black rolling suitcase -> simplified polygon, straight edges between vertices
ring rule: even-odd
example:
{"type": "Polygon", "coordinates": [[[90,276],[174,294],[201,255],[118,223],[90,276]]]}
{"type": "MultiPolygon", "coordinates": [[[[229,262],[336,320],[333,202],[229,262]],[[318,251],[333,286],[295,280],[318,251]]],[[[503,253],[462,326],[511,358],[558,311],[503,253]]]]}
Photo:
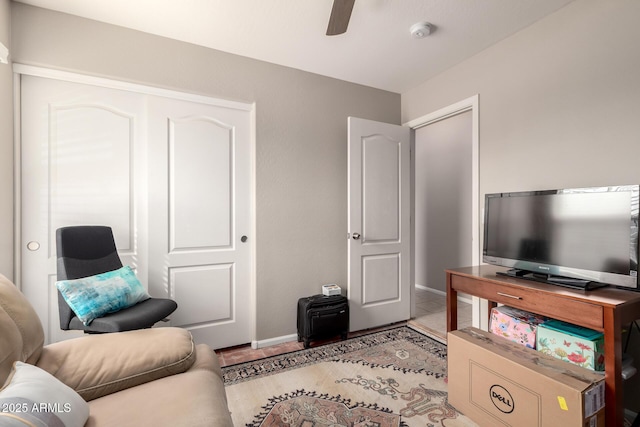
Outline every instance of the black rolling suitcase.
{"type": "Polygon", "coordinates": [[[342,339],[346,339],[349,327],[349,308],[347,298],[341,295],[337,295],[327,296],[320,294],[309,297],[298,299],[297,325],[299,342],[304,341],[304,348],[309,348],[309,343],[312,338],[325,337],[340,335],[342,339]]]}

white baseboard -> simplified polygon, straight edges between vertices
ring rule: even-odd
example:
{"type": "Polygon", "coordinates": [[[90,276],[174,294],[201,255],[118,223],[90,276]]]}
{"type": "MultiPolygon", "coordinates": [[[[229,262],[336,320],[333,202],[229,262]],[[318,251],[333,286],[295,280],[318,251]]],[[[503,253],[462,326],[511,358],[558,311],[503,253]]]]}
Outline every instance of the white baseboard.
{"type": "Polygon", "coordinates": [[[254,349],[258,349],[280,344],[293,341],[297,341],[298,337],[296,333],[291,335],[288,335],[277,337],[272,338],[264,340],[252,341],[251,346],[254,349]]]}
{"type": "MultiPolygon", "coordinates": [[[[446,292],[426,286],[418,284],[414,286],[419,289],[434,293],[446,297],[446,292]]],[[[458,295],[458,301],[466,303],[471,304],[472,302],[471,298],[465,297],[458,295]]]]}

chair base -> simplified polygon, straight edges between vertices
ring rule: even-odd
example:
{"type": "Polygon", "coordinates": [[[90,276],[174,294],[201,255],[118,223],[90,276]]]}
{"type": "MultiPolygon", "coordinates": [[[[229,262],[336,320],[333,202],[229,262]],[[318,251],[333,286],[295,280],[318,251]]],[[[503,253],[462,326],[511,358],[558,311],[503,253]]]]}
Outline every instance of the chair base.
{"type": "Polygon", "coordinates": [[[86,327],[78,318],[74,316],[69,323],[69,330],[80,330],[90,334],[121,332],[132,330],[151,328],[154,324],[167,318],[177,307],[177,303],[171,299],[154,298],[150,298],[126,309],[121,310],[117,312],[108,314],[102,317],[95,319],[86,327]]]}

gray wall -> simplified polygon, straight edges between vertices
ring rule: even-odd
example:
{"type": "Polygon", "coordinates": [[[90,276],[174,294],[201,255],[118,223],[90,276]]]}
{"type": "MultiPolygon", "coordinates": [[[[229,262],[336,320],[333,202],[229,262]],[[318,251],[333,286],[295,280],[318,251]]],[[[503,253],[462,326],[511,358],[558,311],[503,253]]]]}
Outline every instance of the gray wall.
{"type": "MultiPolygon", "coordinates": [[[[400,124],[400,95],[349,83],[85,19],[12,2],[12,38],[14,62],[44,66],[228,99],[256,103],[257,233],[257,339],[261,340],[296,333],[296,302],[299,297],[319,293],[323,283],[336,283],[347,286],[347,251],[345,234],[347,230],[347,115],[400,124]]],[[[9,254],[8,246],[2,253],[3,257],[9,254]]]]}
{"type": "Polygon", "coordinates": [[[472,264],[472,223],[471,219],[472,177],[472,113],[468,111],[415,130],[415,283],[439,291],[446,292],[446,268],[472,264]]]}
{"type": "Polygon", "coordinates": [[[13,233],[14,227],[13,216],[13,86],[11,63],[10,28],[11,30],[10,9],[10,0],[0,0],[0,42],[10,49],[10,64],[0,64],[0,199],[3,203],[0,203],[0,273],[13,280],[13,233]]]}
{"type": "MultiPolygon", "coordinates": [[[[505,191],[640,183],[640,53],[638,42],[640,38],[640,2],[636,0],[576,0],[557,12],[412,90],[402,94],[402,118],[405,122],[479,93],[480,163],[480,202],[483,206],[485,193],[505,191]]],[[[625,383],[627,407],[640,410],[640,402],[635,397],[640,389],[640,374],[625,383]]],[[[635,333],[631,346],[637,368],[640,357],[639,335],[635,333]]]]}
{"type": "Polygon", "coordinates": [[[480,163],[480,201],[487,192],[542,189],[558,187],[640,183],[638,163],[640,156],[640,50],[637,45],[640,38],[640,2],[633,0],[576,0],[557,12],[410,91],[402,94],[402,118],[405,122],[479,93],[480,163]]]}

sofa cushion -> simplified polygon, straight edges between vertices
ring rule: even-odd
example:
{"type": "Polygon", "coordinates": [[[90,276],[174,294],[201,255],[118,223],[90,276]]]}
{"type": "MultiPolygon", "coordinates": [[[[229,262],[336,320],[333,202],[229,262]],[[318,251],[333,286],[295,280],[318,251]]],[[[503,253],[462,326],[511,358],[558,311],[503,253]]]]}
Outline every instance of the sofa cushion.
{"type": "Polygon", "coordinates": [[[4,383],[10,372],[15,361],[21,361],[34,364],[38,358],[42,349],[44,341],[44,332],[38,316],[23,294],[4,276],[0,274],[0,384],[4,383]]]}
{"type": "Polygon", "coordinates": [[[0,425],[5,426],[45,425],[52,427],[83,427],[89,416],[89,406],[75,391],[58,380],[50,374],[39,368],[32,365],[19,362],[15,362],[14,367],[5,385],[0,391],[0,425]]]}
{"type": "Polygon", "coordinates": [[[233,427],[232,417],[229,412],[220,368],[215,353],[203,343],[196,347],[197,356],[194,365],[183,374],[167,377],[90,401],[90,414],[86,427],[108,427],[112,426],[125,427],[151,426],[158,427],[233,427]]]}
{"type": "Polygon", "coordinates": [[[194,345],[190,332],[179,328],[162,327],[156,328],[108,334],[90,335],[45,346],[36,365],[44,369],[75,390],[87,401],[131,387],[185,371],[194,363],[195,357],[194,345]]]}
{"type": "Polygon", "coordinates": [[[129,266],[125,266],[120,269],[78,279],[58,281],[56,286],[67,303],[85,326],[89,326],[92,320],[103,316],[132,306],[150,297],[129,266]]]}

